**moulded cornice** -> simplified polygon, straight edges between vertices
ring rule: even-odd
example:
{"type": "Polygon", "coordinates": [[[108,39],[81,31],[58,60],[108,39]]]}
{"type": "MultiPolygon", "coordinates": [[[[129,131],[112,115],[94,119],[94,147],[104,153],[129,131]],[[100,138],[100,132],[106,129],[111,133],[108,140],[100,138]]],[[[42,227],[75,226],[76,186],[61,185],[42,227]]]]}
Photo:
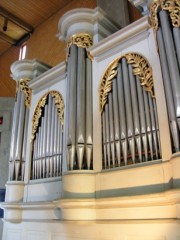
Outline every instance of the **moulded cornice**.
{"type": "Polygon", "coordinates": [[[139,41],[139,35],[145,32],[149,29],[151,28],[150,22],[149,21],[149,17],[146,16],[142,18],[131,24],[116,32],[112,34],[95,45],[89,48],[88,50],[93,57],[99,56],[103,53],[105,53],[116,47],[121,45],[121,44],[125,43],[125,45],[129,46],[132,41],[132,37],[135,44],[136,40],[139,41]]]}
{"type": "Polygon", "coordinates": [[[50,86],[51,86],[57,82],[66,78],[66,66],[65,62],[63,62],[50,69],[46,72],[41,74],[41,75],[35,78],[31,81],[28,84],[28,85],[34,92],[34,93],[38,92],[43,88],[50,86]]]}
{"type": "Polygon", "coordinates": [[[35,59],[31,60],[24,59],[26,60],[22,60],[14,62],[11,66],[11,77],[16,81],[18,81],[22,79],[29,79],[29,80],[33,79],[41,74],[51,68],[50,66],[35,59]]]}
{"type": "Polygon", "coordinates": [[[97,25],[95,28],[95,24],[97,23],[101,26],[98,26],[98,27],[103,28],[112,33],[118,30],[117,24],[114,23],[107,18],[105,12],[100,8],[98,7],[94,9],[82,8],[80,8],[69,11],[61,17],[58,24],[59,34],[58,32],[57,37],[61,40],[67,41],[73,34],[80,33],[88,33],[93,35],[99,30],[97,30],[97,25]]]}

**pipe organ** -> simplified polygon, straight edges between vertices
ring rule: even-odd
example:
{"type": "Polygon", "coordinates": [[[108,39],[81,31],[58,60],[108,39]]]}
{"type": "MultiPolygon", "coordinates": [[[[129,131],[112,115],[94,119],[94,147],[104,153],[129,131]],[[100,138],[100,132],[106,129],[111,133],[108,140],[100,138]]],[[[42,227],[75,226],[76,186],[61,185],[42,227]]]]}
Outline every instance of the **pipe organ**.
{"type": "Polygon", "coordinates": [[[131,164],[139,163],[161,158],[161,153],[159,133],[158,120],[152,73],[152,70],[145,58],[139,54],[135,53],[128,53],[112,62],[106,70],[102,78],[99,91],[100,97],[100,108],[102,116],[103,167],[104,169],[125,166],[131,164]]]}
{"type": "Polygon", "coordinates": [[[124,28],[120,29],[108,20],[99,8],[93,10],[83,8],[70,10],[59,20],[59,39],[65,41],[67,57],[65,61],[52,68],[35,60],[24,60],[13,63],[11,71],[14,79],[19,83],[14,111],[11,145],[10,166],[10,181],[7,182],[5,202],[0,204],[4,210],[4,219],[3,240],[16,239],[20,240],[35,239],[51,240],[60,239],[88,239],[114,239],[165,239],[170,240],[179,239],[180,233],[179,223],[180,217],[180,175],[179,132],[180,127],[179,116],[180,102],[179,53],[179,18],[177,17],[179,2],[175,0],[157,0],[152,4],[151,17],[151,24],[147,15],[124,28]]]}
{"type": "Polygon", "coordinates": [[[39,101],[36,107],[33,118],[32,137],[32,168],[31,173],[32,171],[31,179],[37,179],[53,177],[61,176],[62,172],[62,164],[63,158],[62,160],[63,142],[63,126],[64,104],[63,99],[60,93],[56,91],[51,91],[44,95],[39,101]]]}
{"type": "Polygon", "coordinates": [[[72,36],[68,42],[68,46],[67,75],[67,106],[68,104],[67,113],[67,134],[66,138],[67,154],[67,162],[69,170],[86,169],[92,169],[92,155],[93,147],[92,124],[92,67],[91,58],[85,48],[92,46],[92,37],[88,34],[78,34],[72,36]]]}
{"type": "Polygon", "coordinates": [[[170,1],[166,1],[156,1],[152,4],[151,9],[151,15],[152,23],[157,40],[157,45],[159,53],[164,83],[165,92],[168,112],[169,122],[169,126],[171,134],[172,144],[172,152],[178,152],[180,149],[180,144],[179,140],[180,132],[180,72],[179,74],[180,66],[180,28],[179,30],[180,22],[180,4],[178,0],[170,1]]]}

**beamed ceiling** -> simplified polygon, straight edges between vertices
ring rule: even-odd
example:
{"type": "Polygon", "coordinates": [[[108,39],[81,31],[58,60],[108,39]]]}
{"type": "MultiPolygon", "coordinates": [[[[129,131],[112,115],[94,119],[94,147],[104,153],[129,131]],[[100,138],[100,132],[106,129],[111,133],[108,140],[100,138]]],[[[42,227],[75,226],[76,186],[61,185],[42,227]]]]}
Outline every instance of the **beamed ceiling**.
{"type": "Polygon", "coordinates": [[[17,46],[20,45],[29,38],[37,26],[39,25],[60,9],[73,0],[0,0],[0,56],[5,52],[13,45],[17,46]]]}

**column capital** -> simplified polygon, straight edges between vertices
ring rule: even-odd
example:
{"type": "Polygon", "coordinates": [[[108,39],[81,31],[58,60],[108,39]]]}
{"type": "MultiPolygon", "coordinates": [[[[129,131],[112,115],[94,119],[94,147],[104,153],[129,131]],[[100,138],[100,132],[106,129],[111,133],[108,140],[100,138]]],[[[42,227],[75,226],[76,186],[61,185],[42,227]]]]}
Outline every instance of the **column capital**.
{"type": "Polygon", "coordinates": [[[14,62],[11,66],[11,77],[17,82],[21,80],[27,79],[25,80],[31,80],[46,71],[50,68],[48,65],[41,62],[35,59],[33,60],[29,60],[25,59],[27,60],[22,60],[14,62]]]}
{"type": "Polygon", "coordinates": [[[82,8],[74,9],[70,11],[69,11],[60,18],[58,25],[59,32],[56,36],[61,40],[67,42],[70,40],[73,35],[82,34],[88,34],[93,37],[93,42],[96,43],[103,38],[111,34],[119,29],[119,27],[114,23],[108,19],[105,13],[101,8],[98,7],[94,9],[82,8]]]}

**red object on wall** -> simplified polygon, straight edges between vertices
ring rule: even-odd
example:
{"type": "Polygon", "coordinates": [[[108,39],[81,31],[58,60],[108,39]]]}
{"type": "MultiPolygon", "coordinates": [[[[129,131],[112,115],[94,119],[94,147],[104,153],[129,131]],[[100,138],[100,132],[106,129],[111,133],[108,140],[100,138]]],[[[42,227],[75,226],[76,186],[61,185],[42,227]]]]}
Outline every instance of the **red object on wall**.
{"type": "Polygon", "coordinates": [[[0,125],[4,124],[3,123],[3,117],[1,115],[0,120],[0,125]]]}

